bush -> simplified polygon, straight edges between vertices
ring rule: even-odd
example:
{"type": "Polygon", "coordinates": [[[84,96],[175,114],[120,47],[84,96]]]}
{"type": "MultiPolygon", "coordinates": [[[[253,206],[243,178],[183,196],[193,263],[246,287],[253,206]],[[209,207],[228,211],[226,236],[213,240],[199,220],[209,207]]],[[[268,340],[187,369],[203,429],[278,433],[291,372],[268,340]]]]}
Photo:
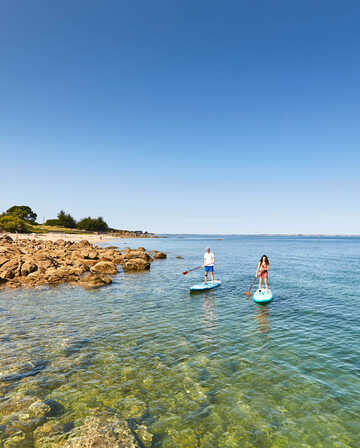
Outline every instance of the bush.
{"type": "Polygon", "coordinates": [[[32,224],[36,222],[37,216],[37,214],[33,212],[31,208],[27,206],[19,206],[15,205],[10,208],[6,211],[6,214],[9,215],[20,218],[20,219],[28,222],[32,224]]]}
{"type": "Polygon", "coordinates": [[[57,219],[48,219],[44,224],[44,225],[51,226],[60,226],[59,220],[57,219]]]}
{"type": "Polygon", "coordinates": [[[77,227],[78,228],[83,230],[92,231],[106,231],[108,230],[108,226],[106,222],[104,221],[102,217],[95,218],[87,217],[88,218],[84,218],[78,222],[77,227]]]}
{"type": "Polygon", "coordinates": [[[58,225],[68,228],[76,228],[76,222],[74,218],[69,214],[66,214],[65,211],[61,210],[58,214],[57,217],[58,225]]]}
{"type": "Polygon", "coordinates": [[[16,232],[23,233],[29,233],[29,230],[27,225],[25,221],[16,216],[8,215],[3,215],[1,216],[0,217],[0,230],[2,231],[14,233],[16,232]]]}

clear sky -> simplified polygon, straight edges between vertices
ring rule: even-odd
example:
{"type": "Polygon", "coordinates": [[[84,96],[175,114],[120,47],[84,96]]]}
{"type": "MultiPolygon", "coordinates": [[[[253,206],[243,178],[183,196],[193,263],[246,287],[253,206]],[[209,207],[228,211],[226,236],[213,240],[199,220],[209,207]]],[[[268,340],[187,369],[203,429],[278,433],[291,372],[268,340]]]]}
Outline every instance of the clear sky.
{"type": "Polygon", "coordinates": [[[77,218],[102,215],[112,227],[162,232],[243,233],[360,233],[360,31],[360,1],[306,0],[300,1],[278,0],[250,1],[174,0],[109,1],[96,0],[2,0],[0,4],[0,146],[1,182],[0,211],[15,204],[31,206],[41,219],[54,217],[62,208],[77,218]]]}

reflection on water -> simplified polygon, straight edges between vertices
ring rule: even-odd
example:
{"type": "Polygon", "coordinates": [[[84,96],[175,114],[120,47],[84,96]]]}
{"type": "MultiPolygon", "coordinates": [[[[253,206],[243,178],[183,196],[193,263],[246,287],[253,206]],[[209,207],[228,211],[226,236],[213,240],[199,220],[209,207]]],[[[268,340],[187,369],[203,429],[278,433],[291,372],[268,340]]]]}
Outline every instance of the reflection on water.
{"type": "Polygon", "coordinates": [[[270,307],[266,305],[255,305],[254,308],[254,312],[255,318],[258,328],[259,331],[270,339],[269,333],[271,328],[270,325],[270,318],[269,320],[270,312],[270,307]]]}
{"type": "Polygon", "coordinates": [[[210,332],[214,332],[216,328],[216,319],[215,296],[215,292],[213,291],[207,291],[203,296],[203,302],[202,300],[203,306],[204,315],[203,320],[205,329],[209,331],[210,332]]]}

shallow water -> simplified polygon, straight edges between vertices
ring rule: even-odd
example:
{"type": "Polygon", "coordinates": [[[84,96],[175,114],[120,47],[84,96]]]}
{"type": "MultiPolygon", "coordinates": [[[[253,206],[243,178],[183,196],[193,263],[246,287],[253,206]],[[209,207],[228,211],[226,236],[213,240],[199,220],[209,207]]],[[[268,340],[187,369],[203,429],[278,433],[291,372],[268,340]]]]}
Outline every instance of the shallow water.
{"type": "Polygon", "coordinates": [[[110,242],[121,247],[145,245],[147,249],[159,249],[168,253],[168,259],[154,262],[148,274],[118,274],[111,286],[93,292],[66,286],[53,289],[0,292],[0,405],[21,391],[60,403],[61,411],[53,418],[65,422],[79,421],[96,407],[110,407],[123,416],[145,424],[154,436],[152,447],[170,448],[285,447],[360,447],[360,347],[360,297],[356,283],[360,266],[360,238],[260,237],[224,237],[221,241],[211,236],[192,237],[110,242]],[[271,261],[270,281],[275,300],[267,306],[256,305],[244,295],[252,280],[258,259],[265,252],[271,261]],[[205,246],[211,246],[216,256],[216,277],[222,280],[221,288],[191,296],[187,288],[200,280],[200,270],[183,276],[182,271],[200,264],[205,246]],[[13,364],[26,367],[13,370],[13,364]]]}

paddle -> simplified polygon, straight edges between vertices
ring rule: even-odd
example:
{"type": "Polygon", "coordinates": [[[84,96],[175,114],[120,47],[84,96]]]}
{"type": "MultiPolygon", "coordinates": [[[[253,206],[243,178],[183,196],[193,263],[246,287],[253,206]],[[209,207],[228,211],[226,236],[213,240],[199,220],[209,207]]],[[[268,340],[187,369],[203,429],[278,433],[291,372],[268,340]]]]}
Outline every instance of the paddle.
{"type": "Polygon", "coordinates": [[[181,274],[186,275],[188,274],[188,273],[201,268],[203,266],[200,266],[193,268],[187,271],[185,271],[181,274]]]}
{"type": "Polygon", "coordinates": [[[246,297],[250,297],[250,293],[252,288],[253,288],[254,285],[257,280],[257,276],[256,275],[249,289],[245,294],[248,296],[246,297]]]}

